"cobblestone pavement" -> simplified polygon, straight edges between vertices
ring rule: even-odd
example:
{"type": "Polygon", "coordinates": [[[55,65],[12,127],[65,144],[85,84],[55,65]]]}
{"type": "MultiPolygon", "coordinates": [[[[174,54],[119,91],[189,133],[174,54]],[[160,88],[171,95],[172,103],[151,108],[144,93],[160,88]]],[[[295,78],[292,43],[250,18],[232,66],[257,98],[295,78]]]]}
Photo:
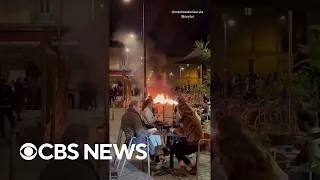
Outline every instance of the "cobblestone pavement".
{"type": "MultiPolygon", "coordinates": [[[[42,132],[41,127],[38,122],[41,120],[40,111],[29,111],[22,113],[23,121],[18,124],[18,132],[20,133],[21,139],[26,142],[41,143],[42,132]]],[[[87,124],[90,129],[90,142],[93,142],[96,138],[95,131],[97,126],[104,122],[104,113],[102,109],[98,109],[97,111],[90,111],[70,110],[68,114],[68,119],[66,125],[77,122],[87,124]]],[[[16,156],[15,161],[15,176],[14,180],[27,179],[38,179],[39,173],[46,164],[46,162],[42,160],[37,159],[31,162],[24,161],[19,157],[19,153],[17,149],[13,151],[16,156]]],[[[7,138],[0,140],[0,167],[0,180],[9,180],[9,166],[11,151],[11,141],[10,134],[13,132],[7,131],[7,138]]],[[[120,119],[124,112],[124,108],[118,108],[116,109],[110,109],[110,143],[116,143],[118,135],[120,124],[120,119]],[[114,117],[112,120],[112,113],[114,113],[114,117]]],[[[201,161],[200,170],[201,174],[200,179],[205,180],[210,179],[210,155],[205,155],[201,155],[201,161]]],[[[159,180],[165,179],[167,180],[172,179],[176,179],[171,175],[167,175],[165,176],[157,177],[154,179],[159,180]]],[[[187,180],[191,180],[196,179],[194,175],[183,179],[187,180]]],[[[140,168],[139,162],[132,162],[135,166],[140,168]]],[[[138,171],[134,174],[141,176],[138,171]]],[[[8,130],[10,129],[8,124],[6,124],[8,130]]],[[[195,161],[195,155],[192,159],[192,161],[195,161]]],[[[174,165],[178,167],[178,162],[174,165]]],[[[19,144],[16,146],[19,147],[19,144]]]]}

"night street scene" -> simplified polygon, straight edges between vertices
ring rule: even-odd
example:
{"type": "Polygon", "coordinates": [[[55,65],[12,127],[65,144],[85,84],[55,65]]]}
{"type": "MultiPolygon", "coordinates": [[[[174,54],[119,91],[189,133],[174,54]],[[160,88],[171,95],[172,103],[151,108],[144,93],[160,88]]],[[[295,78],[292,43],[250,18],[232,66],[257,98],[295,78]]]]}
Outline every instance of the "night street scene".
{"type": "MultiPolygon", "coordinates": [[[[210,179],[210,121],[208,104],[211,95],[201,91],[200,85],[209,82],[206,78],[209,71],[205,64],[187,64],[183,61],[199,56],[201,47],[209,47],[211,6],[210,1],[198,2],[194,0],[184,1],[180,0],[170,1],[115,0],[109,1],[102,0],[80,1],[39,0],[29,1],[0,1],[1,83],[1,117],[0,162],[0,172],[1,180],[35,179],[172,179],[180,178],[187,179],[210,179]],[[80,154],[84,143],[92,144],[111,143],[120,145],[125,144],[129,145],[133,137],[132,143],[146,143],[150,150],[148,158],[144,161],[123,159],[116,161],[94,160],[90,161],[76,160],[56,160],[49,161],[43,160],[38,156],[31,161],[22,160],[22,153],[28,156],[33,153],[19,148],[25,143],[33,143],[37,148],[44,143],[78,143],[80,154]],[[182,123],[179,111],[191,114],[189,118],[194,120],[196,131],[192,129],[188,134],[182,130],[182,123]],[[202,122],[197,116],[191,116],[194,112],[187,103],[196,107],[201,115],[202,122]],[[178,111],[178,102],[183,105],[178,111]]],[[[209,62],[209,55],[204,60],[209,62]]]]}
{"type": "Polygon", "coordinates": [[[280,6],[280,0],[277,7],[259,5],[239,7],[219,7],[213,6],[211,20],[211,85],[212,125],[213,129],[211,133],[218,131],[217,136],[211,136],[214,144],[213,149],[219,149],[211,152],[214,159],[211,164],[211,178],[217,180],[219,163],[230,179],[242,180],[247,179],[269,179],[311,180],[320,179],[320,160],[319,97],[320,38],[320,18],[319,9],[303,5],[299,8],[287,9],[290,7],[280,6]]]}
{"type": "MultiPolygon", "coordinates": [[[[309,0],[299,7],[294,3],[283,5],[271,2],[262,4],[251,2],[231,4],[228,0],[215,2],[207,0],[84,0],[68,0],[0,0],[0,157],[0,180],[36,179],[41,180],[60,179],[113,180],[165,179],[204,180],[320,180],[320,3],[309,4],[309,0]],[[83,159],[45,160],[40,158],[40,146],[45,143],[68,145],[75,142],[78,146],[76,151],[83,155],[86,143],[92,147],[107,143],[131,146],[142,143],[146,145],[147,158],[141,161],[135,158],[127,159],[124,155],[121,160],[115,158],[116,148],[110,148],[112,160],[83,159]],[[34,150],[22,146],[25,142],[35,144],[34,150]]],[[[45,148],[43,154],[56,156],[57,149],[45,148]]]]}

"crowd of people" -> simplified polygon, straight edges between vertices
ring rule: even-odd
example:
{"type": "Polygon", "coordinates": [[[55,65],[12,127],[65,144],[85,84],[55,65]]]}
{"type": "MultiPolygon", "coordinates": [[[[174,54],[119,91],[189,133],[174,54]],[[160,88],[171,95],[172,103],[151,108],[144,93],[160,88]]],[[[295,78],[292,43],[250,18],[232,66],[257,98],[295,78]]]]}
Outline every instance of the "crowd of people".
{"type": "Polygon", "coordinates": [[[20,112],[26,109],[29,110],[40,108],[41,104],[41,88],[37,83],[38,81],[34,79],[28,78],[27,77],[23,79],[20,77],[15,80],[7,81],[2,78],[0,84],[0,129],[1,137],[5,137],[5,120],[7,119],[11,125],[11,129],[15,127],[16,121],[21,121],[21,117],[20,112]]]}
{"type": "MultiPolygon", "coordinates": [[[[253,73],[243,74],[243,75],[239,73],[234,76],[234,77],[229,79],[227,82],[227,93],[228,97],[247,99],[256,99],[257,97],[257,88],[259,87],[271,85],[279,80],[279,76],[277,72],[273,72],[275,73],[270,73],[266,75],[265,75],[261,73],[253,73]]],[[[212,95],[222,97],[225,95],[224,90],[224,83],[223,79],[221,79],[217,73],[214,73],[212,77],[214,82],[213,91],[212,95]]],[[[179,85],[172,89],[174,91],[172,92],[180,93],[191,94],[193,89],[197,88],[199,86],[196,84],[189,84],[187,85],[179,85]]]]}
{"type": "Polygon", "coordinates": [[[78,85],[74,84],[75,83],[71,80],[70,79],[68,86],[68,98],[69,108],[73,109],[77,108],[75,107],[76,97],[79,97],[78,102],[78,109],[83,110],[88,110],[89,108],[94,109],[96,110],[98,106],[97,101],[97,97],[98,93],[96,87],[91,83],[87,81],[80,82],[78,85]]]}
{"type": "Polygon", "coordinates": [[[241,74],[237,74],[232,80],[232,82],[228,84],[230,92],[228,92],[229,95],[235,97],[247,99],[251,98],[256,99],[257,97],[256,91],[259,86],[266,86],[271,85],[277,81],[278,81],[278,74],[279,73],[275,72],[273,73],[269,73],[266,77],[262,74],[258,73],[250,73],[243,76],[241,74]]]}
{"type": "Polygon", "coordinates": [[[118,85],[116,86],[110,87],[110,94],[109,92],[110,96],[110,104],[116,103],[114,102],[117,100],[117,96],[122,96],[122,88],[118,85]]]}
{"type": "Polygon", "coordinates": [[[174,91],[176,92],[186,93],[190,93],[193,91],[191,90],[198,87],[198,84],[195,84],[191,85],[193,84],[189,84],[187,85],[179,85],[175,86],[176,87],[172,89],[174,93],[174,91]]]}
{"type": "MultiPolygon", "coordinates": [[[[77,86],[76,87],[72,81],[70,81],[69,86],[69,91],[68,96],[69,102],[69,106],[71,109],[75,109],[75,99],[77,93],[79,98],[78,105],[78,109],[83,110],[94,109],[96,110],[98,106],[97,102],[97,98],[98,94],[97,89],[93,84],[94,83],[86,82],[82,82],[77,86]]],[[[110,104],[115,103],[115,100],[116,102],[118,96],[122,96],[122,87],[119,85],[115,85],[117,86],[110,87],[109,96],[110,100],[110,104]]]]}
{"type": "MultiPolygon", "coordinates": [[[[249,100],[254,100],[258,98],[257,95],[257,89],[262,87],[266,87],[272,85],[278,81],[280,80],[279,75],[277,72],[273,72],[275,73],[270,73],[266,75],[261,73],[251,73],[245,74],[243,75],[239,73],[234,76],[234,77],[227,81],[227,93],[228,97],[249,100]]],[[[213,89],[213,93],[211,93],[215,96],[222,97],[225,95],[224,90],[225,87],[224,82],[219,76],[216,72],[213,76],[213,80],[214,84],[213,89]]],[[[285,89],[283,89],[283,97],[285,94],[285,89]]]]}

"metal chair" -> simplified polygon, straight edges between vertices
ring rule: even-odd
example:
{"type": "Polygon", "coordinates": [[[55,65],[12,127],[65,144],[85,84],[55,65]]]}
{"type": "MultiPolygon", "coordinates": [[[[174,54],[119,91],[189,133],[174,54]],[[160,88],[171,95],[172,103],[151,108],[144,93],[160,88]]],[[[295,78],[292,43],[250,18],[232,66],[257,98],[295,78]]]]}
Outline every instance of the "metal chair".
{"type": "Polygon", "coordinates": [[[201,150],[201,142],[207,141],[211,141],[211,139],[200,139],[198,143],[198,150],[196,156],[196,165],[197,169],[196,174],[196,180],[199,180],[199,176],[198,178],[199,174],[199,161],[201,150]]]}
{"type": "MultiPolygon", "coordinates": [[[[123,133],[124,133],[122,129],[120,127],[118,134],[117,143],[117,147],[121,147],[120,146],[122,143],[122,137],[123,133]]],[[[117,166],[117,162],[121,161],[120,160],[119,161],[114,153],[114,159],[113,157],[114,161],[114,166],[116,167],[117,166]]]]}
{"type": "MultiPolygon", "coordinates": [[[[150,158],[149,147],[149,138],[145,138],[147,139],[147,153],[148,169],[148,175],[151,176],[150,158]]],[[[117,159],[116,155],[113,156],[115,156],[114,159],[115,159],[114,161],[114,165],[116,168],[118,170],[121,164],[122,159],[117,159]]],[[[117,144],[119,147],[122,143],[121,144],[122,139],[122,136],[123,132],[121,128],[119,131],[118,137],[117,144]]],[[[120,177],[122,174],[122,173],[127,161],[127,158],[124,156],[123,155],[124,160],[123,160],[119,175],[120,177]]],[[[133,136],[132,135],[129,139],[129,143],[128,147],[131,147],[133,139],[137,138],[133,136]]],[[[143,165],[142,167],[144,167],[143,165]]],[[[142,162],[143,164],[143,161],[142,162]]]]}

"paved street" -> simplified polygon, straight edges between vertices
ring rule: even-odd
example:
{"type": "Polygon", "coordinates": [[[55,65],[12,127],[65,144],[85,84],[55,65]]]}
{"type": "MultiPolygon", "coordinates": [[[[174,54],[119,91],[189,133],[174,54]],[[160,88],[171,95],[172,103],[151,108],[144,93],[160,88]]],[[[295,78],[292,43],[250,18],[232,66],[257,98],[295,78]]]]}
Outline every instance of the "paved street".
{"type": "MultiPolygon", "coordinates": [[[[41,143],[40,138],[42,132],[38,122],[40,121],[40,111],[30,111],[22,113],[23,120],[18,126],[18,130],[20,134],[22,140],[21,144],[25,142],[41,143]]],[[[68,119],[66,125],[77,122],[86,124],[90,129],[90,142],[92,142],[96,139],[95,132],[96,127],[104,122],[104,114],[103,109],[100,109],[96,111],[90,111],[70,110],[68,114],[68,119]]],[[[15,162],[15,180],[26,179],[37,179],[42,168],[45,166],[46,162],[41,160],[37,159],[31,162],[24,161],[17,155],[15,162]]],[[[10,156],[11,140],[9,136],[10,132],[8,130],[8,138],[0,140],[0,167],[0,176],[2,180],[6,180],[9,179],[9,168],[10,156]]],[[[116,143],[118,135],[120,124],[120,119],[124,112],[124,108],[118,108],[116,109],[110,109],[110,143],[116,143]],[[114,119],[112,119],[112,113],[114,113],[114,119]]],[[[203,155],[201,158],[201,162],[207,165],[204,166],[210,167],[210,160],[209,155],[203,155]]],[[[120,179],[132,179],[133,173],[128,172],[120,179]]],[[[200,172],[205,172],[204,177],[210,174],[210,169],[204,167],[200,172]]],[[[155,178],[158,180],[165,179],[170,179],[174,178],[170,175],[155,178]]],[[[132,162],[135,166],[139,168],[141,167],[141,163],[137,162],[132,162]]],[[[195,179],[195,177],[183,178],[187,180],[195,179]]],[[[134,172],[138,175],[133,177],[141,176],[140,172],[134,172]]],[[[18,149],[16,149],[14,154],[19,155],[18,149]]],[[[195,156],[191,159],[195,162],[195,156]]],[[[207,179],[203,177],[202,180],[207,179]]],[[[175,166],[179,166],[176,163],[175,166]]]]}

